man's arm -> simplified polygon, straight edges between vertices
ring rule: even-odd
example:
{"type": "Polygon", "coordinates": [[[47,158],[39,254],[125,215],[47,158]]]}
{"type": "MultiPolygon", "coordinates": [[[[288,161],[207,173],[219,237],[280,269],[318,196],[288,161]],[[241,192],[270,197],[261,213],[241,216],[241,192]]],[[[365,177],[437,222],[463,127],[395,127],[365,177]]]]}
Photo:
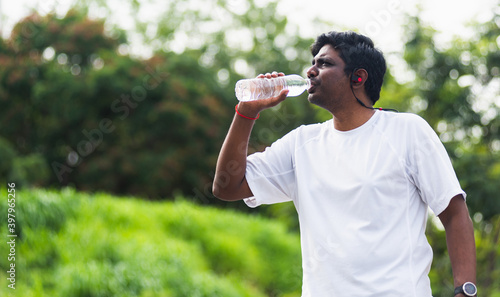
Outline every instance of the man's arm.
{"type": "MultiPolygon", "coordinates": [[[[449,206],[439,215],[439,217],[444,226],[446,233],[446,238],[448,251],[452,267],[455,287],[462,285],[466,282],[476,283],[476,251],[473,226],[465,201],[460,194],[451,199],[449,206]]],[[[462,293],[455,296],[465,297],[462,293]]]]}
{"type": "MultiPolygon", "coordinates": [[[[234,201],[253,196],[245,177],[247,152],[250,135],[255,121],[235,114],[234,118],[220,152],[216,167],[216,171],[212,188],[213,195],[223,200],[234,201]]],[[[263,110],[275,106],[287,98],[288,90],[282,90],[279,96],[266,99],[247,102],[240,102],[238,106],[238,112],[247,117],[256,118],[259,113],[263,110]]],[[[258,78],[283,76],[284,74],[272,73],[274,74],[259,75],[258,78]]]]}
{"type": "MultiPolygon", "coordinates": [[[[222,147],[217,162],[216,171],[212,188],[213,194],[217,197],[223,200],[233,201],[252,196],[252,193],[246,181],[245,176],[247,151],[250,134],[254,124],[254,120],[246,119],[236,114],[234,118],[222,147]]],[[[254,117],[257,113],[254,115],[247,112],[245,115],[249,115],[249,117],[254,117]]],[[[239,105],[242,115],[241,107],[239,105]]]]}

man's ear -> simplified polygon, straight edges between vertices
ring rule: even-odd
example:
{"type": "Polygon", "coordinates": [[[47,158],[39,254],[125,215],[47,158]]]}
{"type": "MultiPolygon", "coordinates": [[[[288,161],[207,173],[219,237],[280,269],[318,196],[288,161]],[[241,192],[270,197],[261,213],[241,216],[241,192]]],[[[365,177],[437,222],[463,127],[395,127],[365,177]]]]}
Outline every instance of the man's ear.
{"type": "Polygon", "coordinates": [[[360,86],[364,84],[368,77],[368,74],[366,70],[361,68],[359,68],[354,70],[351,76],[351,80],[353,85],[353,87],[358,86],[360,86]]]}

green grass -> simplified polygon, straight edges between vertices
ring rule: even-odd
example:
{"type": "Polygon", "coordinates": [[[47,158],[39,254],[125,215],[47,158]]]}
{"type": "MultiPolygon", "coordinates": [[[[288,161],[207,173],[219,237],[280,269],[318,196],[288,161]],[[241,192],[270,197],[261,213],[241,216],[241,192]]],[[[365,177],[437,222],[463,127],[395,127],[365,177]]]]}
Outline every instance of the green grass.
{"type": "MultiPolygon", "coordinates": [[[[182,200],[174,202],[151,202],[129,197],[120,198],[105,194],[90,195],[67,189],[60,191],[36,190],[17,191],[16,196],[16,232],[19,236],[16,240],[16,291],[9,288],[7,278],[9,245],[0,243],[0,296],[69,296],[73,297],[114,296],[171,296],[175,297],[218,296],[252,296],[300,296],[301,281],[300,246],[298,235],[289,233],[283,224],[259,217],[197,205],[182,200]]],[[[7,242],[7,231],[4,224],[7,220],[7,192],[3,188],[0,193],[3,200],[0,204],[0,217],[2,242],[7,242]]]]}

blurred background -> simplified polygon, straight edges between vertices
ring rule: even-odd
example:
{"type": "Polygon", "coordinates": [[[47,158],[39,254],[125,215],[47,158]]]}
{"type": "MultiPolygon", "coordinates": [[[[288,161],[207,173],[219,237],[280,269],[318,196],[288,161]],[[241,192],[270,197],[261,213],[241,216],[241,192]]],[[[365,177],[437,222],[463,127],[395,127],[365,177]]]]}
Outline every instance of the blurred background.
{"type": "MultiPolygon", "coordinates": [[[[0,221],[7,226],[7,182],[16,184],[16,290],[8,289],[9,245],[0,244],[0,293],[19,296],[300,296],[301,281],[300,248],[296,213],[291,203],[248,209],[242,202],[224,203],[212,197],[211,188],[218,153],[234,113],[236,80],[274,71],[304,75],[312,59],[309,48],[317,35],[332,30],[353,30],[371,37],[387,58],[388,71],[378,106],[419,114],[429,122],[446,146],[460,181],[468,196],[468,204],[475,228],[478,253],[478,286],[482,296],[500,297],[500,0],[479,0],[470,2],[381,0],[357,2],[274,0],[178,0],[174,1],[132,0],[46,1],[26,0],[11,2],[0,0],[0,171],[1,188],[0,221]]],[[[328,113],[309,105],[304,94],[265,112],[256,123],[250,142],[250,152],[259,151],[299,125],[328,120],[328,113]]],[[[435,253],[431,274],[434,296],[451,296],[453,284],[443,228],[431,214],[427,234],[435,253]]],[[[2,227],[2,237],[7,239],[7,229],[2,227]]]]}

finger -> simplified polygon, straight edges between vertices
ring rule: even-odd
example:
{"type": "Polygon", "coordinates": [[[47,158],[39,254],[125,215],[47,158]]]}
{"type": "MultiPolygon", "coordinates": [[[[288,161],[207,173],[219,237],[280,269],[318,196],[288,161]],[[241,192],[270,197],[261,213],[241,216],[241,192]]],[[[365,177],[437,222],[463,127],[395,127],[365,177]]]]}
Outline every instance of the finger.
{"type": "Polygon", "coordinates": [[[279,73],[275,71],[271,72],[273,73],[260,74],[256,77],[259,78],[267,78],[269,79],[278,77],[282,76],[286,76],[285,75],[283,72],[279,72],[279,73]]]}
{"type": "Polygon", "coordinates": [[[287,97],[287,95],[289,91],[284,89],[285,90],[282,90],[278,96],[270,98],[269,104],[268,106],[270,107],[275,106],[279,104],[284,101],[287,97]]]}
{"type": "Polygon", "coordinates": [[[285,89],[283,89],[278,96],[278,100],[281,101],[285,100],[289,92],[289,90],[285,89]]]}

